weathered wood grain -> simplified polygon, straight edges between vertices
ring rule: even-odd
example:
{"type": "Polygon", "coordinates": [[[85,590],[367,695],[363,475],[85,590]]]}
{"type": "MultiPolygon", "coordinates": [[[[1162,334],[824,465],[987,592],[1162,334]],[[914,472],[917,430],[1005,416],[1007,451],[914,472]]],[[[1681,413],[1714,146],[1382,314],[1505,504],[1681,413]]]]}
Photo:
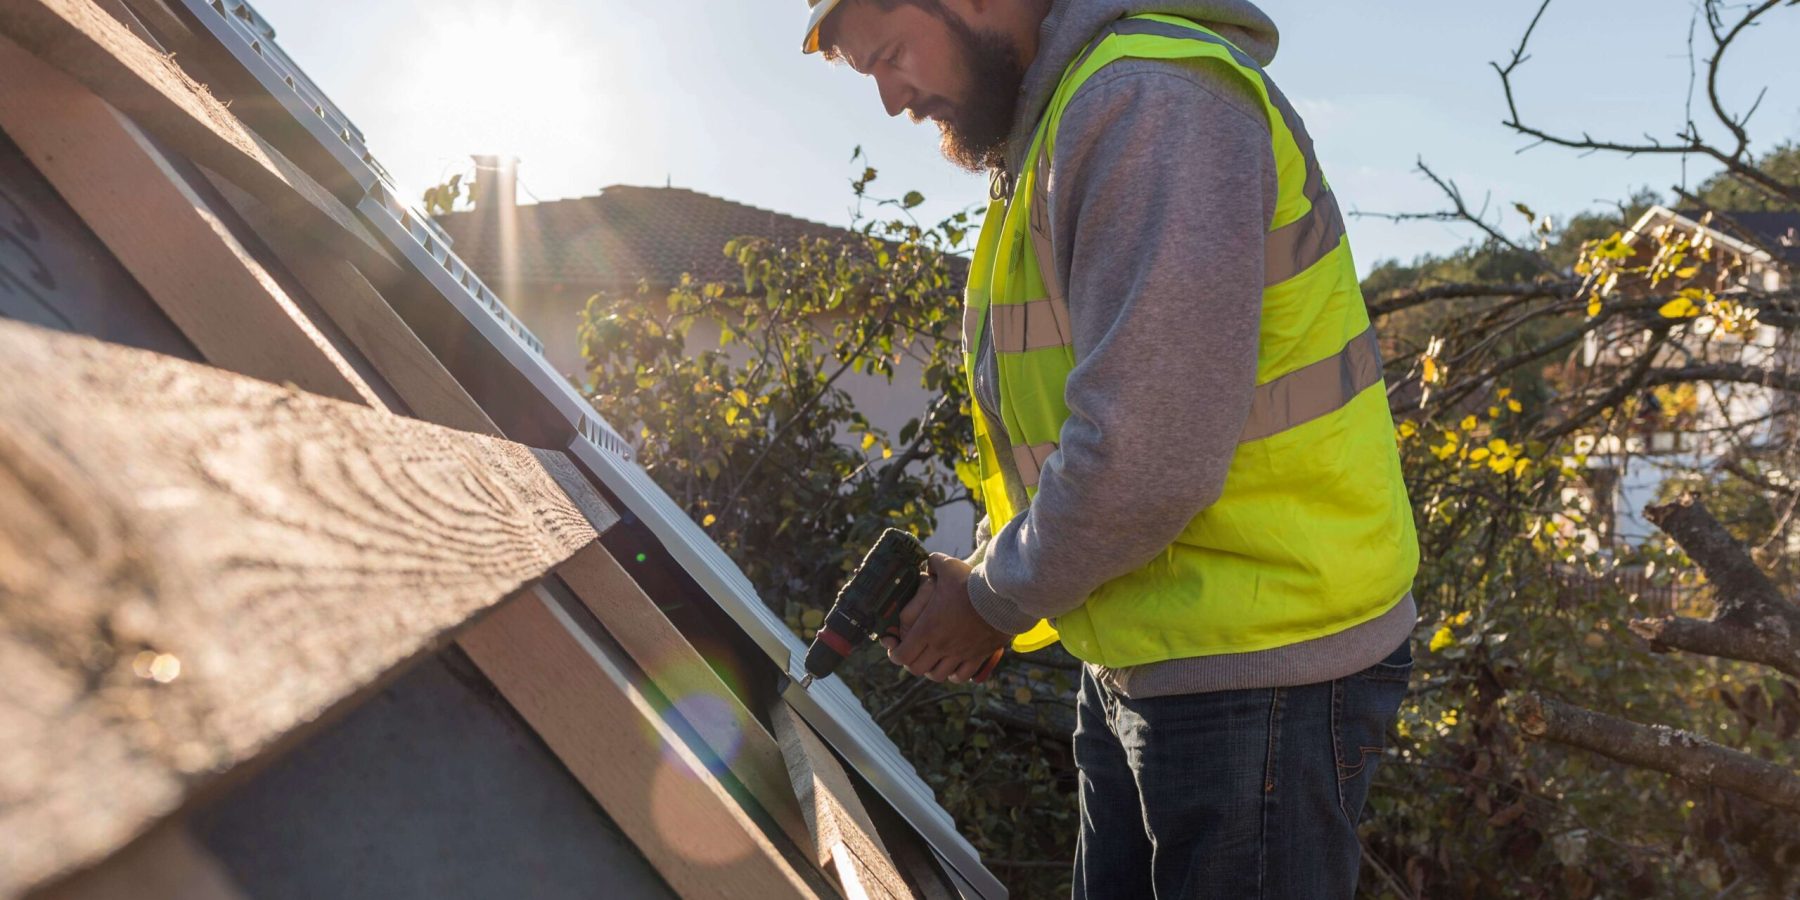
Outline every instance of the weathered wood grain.
{"type": "Polygon", "coordinates": [[[850,782],[848,774],[819,737],[784,700],[777,700],[771,711],[771,721],[786,761],[789,777],[806,816],[820,864],[834,867],[845,895],[852,900],[863,898],[911,898],[913,893],[895,868],[891,857],[850,782]]]}
{"type": "Polygon", "coordinates": [[[0,536],[0,767],[0,897],[111,852],[180,803],[211,774],[239,765],[444,638],[447,633],[596,540],[596,532],[527,448],[277,387],[196,364],[12,323],[0,327],[0,536]]]}
{"type": "Polygon", "coordinates": [[[203,355],[215,365],[276,383],[291,381],[308,392],[381,406],[381,400],[240,242],[161,151],[130,121],[82,85],[0,37],[0,125],[203,355]]]}
{"type": "Polygon", "coordinates": [[[627,673],[629,662],[613,658],[616,652],[594,643],[543,588],[539,587],[505,604],[458,641],[463,649],[597,800],[675,891],[687,899],[819,897],[802,872],[790,864],[659,715],[627,673]]]}
{"type": "Polygon", "coordinates": [[[607,629],[708,746],[797,847],[810,848],[812,840],[787,774],[783,757],[773,738],[698,652],[603,546],[585,548],[556,570],[559,577],[607,629]]]}
{"type": "Polygon", "coordinates": [[[214,169],[304,226],[309,234],[353,258],[380,279],[395,270],[392,258],[346,206],[250,129],[183,71],[174,59],[163,55],[90,0],[10,0],[0,5],[0,33],[75,78],[194,161],[214,169]]]}

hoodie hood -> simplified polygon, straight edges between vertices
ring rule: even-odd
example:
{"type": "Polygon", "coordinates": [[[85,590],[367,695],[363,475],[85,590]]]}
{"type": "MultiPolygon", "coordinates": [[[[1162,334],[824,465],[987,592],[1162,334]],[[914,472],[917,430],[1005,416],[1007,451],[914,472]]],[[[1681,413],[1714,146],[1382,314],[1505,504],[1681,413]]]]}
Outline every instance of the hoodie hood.
{"type": "Polygon", "coordinates": [[[1280,39],[1275,22],[1248,0],[1056,0],[1040,27],[1038,52],[1022,83],[1012,131],[1007,144],[1007,172],[1016,174],[1040,119],[1071,63],[1097,36],[1121,17],[1154,13],[1186,18],[1208,27],[1266,67],[1273,60],[1280,39]]]}

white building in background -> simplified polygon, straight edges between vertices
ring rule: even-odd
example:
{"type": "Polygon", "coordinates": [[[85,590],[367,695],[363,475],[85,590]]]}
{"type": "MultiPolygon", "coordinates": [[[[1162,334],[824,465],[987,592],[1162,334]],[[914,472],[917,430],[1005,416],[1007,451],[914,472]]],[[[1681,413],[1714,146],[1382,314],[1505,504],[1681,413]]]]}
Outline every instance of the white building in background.
{"type": "MultiPolygon", "coordinates": [[[[1577,441],[1577,451],[1587,453],[1595,489],[1596,514],[1609,521],[1613,536],[1635,545],[1660,533],[1643,515],[1644,507],[1654,502],[1669,479],[1713,469],[1731,449],[1718,430],[1734,424],[1747,425],[1752,444],[1792,435],[1799,426],[1792,396],[1758,385],[1719,383],[1696,385],[1691,393],[1673,398],[1679,405],[1674,428],[1633,428],[1627,433],[1577,441]]],[[[1704,224],[1702,214],[1656,206],[1645,213],[1624,238],[1634,245],[1668,229],[1708,235],[1716,248],[1734,254],[1743,261],[1743,272],[1712,286],[1719,297],[1750,291],[1778,291],[1794,287],[1793,274],[1800,266],[1800,213],[1745,212],[1718,215],[1704,224]]],[[[1739,363],[1750,366],[1800,369],[1800,350],[1774,327],[1763,324],[1743,334],[1724,334],[1709,317],[1694,318],[1661,365],[1677,366],[1704,363],[1739,363]]],[[[1590,333],[1582,364],[1626,363],[1647,344],[1647,340],[1606,340],[1590,333]]]]}

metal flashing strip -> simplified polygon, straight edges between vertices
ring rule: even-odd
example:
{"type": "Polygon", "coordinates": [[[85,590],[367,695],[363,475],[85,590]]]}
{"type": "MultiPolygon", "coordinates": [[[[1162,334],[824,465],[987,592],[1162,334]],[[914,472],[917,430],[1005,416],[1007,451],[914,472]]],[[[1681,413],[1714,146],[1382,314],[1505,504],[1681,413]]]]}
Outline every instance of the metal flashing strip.
{"type": "MultiPolygon", "coordinates": [[[[380,182],[393,183],[389,175],[370,154],[363,135],[284,51],[274,42],[275,29],[243,0],[180,0],[190,13],[199,20],[213,37],[285,107],[292,117],[312,131],[318,126],[332,138],[319,140],[322,146],[343,164],[345,169],[365,190],[380,182]]],[[[353,203],[356,198],[343,197],[346,203],[353,203]]]]}

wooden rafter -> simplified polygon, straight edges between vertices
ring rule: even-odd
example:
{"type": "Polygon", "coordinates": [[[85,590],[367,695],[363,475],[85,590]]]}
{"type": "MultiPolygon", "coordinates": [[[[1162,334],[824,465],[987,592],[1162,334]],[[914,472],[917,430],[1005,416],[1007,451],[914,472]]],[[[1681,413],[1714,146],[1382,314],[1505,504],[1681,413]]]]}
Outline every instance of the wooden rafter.
{"type": "Polygon", "coordinates": [[[776,700],[770,716],[787,764],[789,776],[806,816],[818,861],[836,872],[843,894],[850,900],[908,898],[913,896],[859,799],[846,771],[815,733],[784,700],[776,700]]]}
{"type": "Polygon", "coordinates": [[[434,426],[138,350],[10,323],[0,326],[0,473],[0,734],[0,896],[105,855],[175,808],[210,774],[236,767],[443,639],[458,627],[597,539],[590,519],[606,512],[578,509],[543,466],[569,464],[561,456],[434,426]]]}
{"type": "Polygon", "coordinates": [[[765,835],[663,719],[629,674],[630,663],[582,632],[559,602],[540,587],[501,608],[478,630],[465,635],[458,643],[592,794],[676,892],[685,898],[819,897],[818,875],[793,865],[765,835]]]}
{"type": "Polygon", "coordinates": [[[381,405],[350,363],[296,307],[294,301],[244,247],[162,151],[151,143],[135,125],[82,85],[4,38],[0,38],[0,125],[206,358],[220,366],[273,382],[291,381],[311,393],[381,405]]]}
{"type": "Polygon", "coordinates": [[[379,280],[395,270],[392,259],[349,209],[286,157],[243,124],[176,64],[90,0],[14,0],[0,5],[0,33],[76,78],[118,109],[198,163],[218,172],[306,227],[306,233],[344,253],[379,280]]]}

